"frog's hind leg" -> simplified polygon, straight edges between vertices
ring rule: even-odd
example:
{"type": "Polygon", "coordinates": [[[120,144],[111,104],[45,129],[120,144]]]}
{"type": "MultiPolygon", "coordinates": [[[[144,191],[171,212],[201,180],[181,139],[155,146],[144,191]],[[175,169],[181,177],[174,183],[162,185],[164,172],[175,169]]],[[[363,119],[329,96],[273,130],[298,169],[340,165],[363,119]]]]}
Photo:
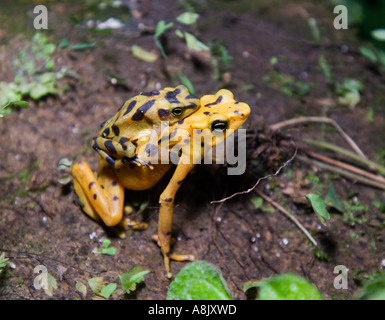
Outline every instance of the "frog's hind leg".
{"type": "Polygon", "coordinates": [[[118,224],[122,219],[123,213],[124,193],[124,189],[118,182],[118,180],[113,170],[107,166],[104,166],[99,173],[98,179],[96,179],[92,171],[86,162],[79,162],[74,165],[72,171],[75,190],[83,205],[83,209],[92,219],[99,220],[99,216],[107,226],[113,226],[118,224]]]}

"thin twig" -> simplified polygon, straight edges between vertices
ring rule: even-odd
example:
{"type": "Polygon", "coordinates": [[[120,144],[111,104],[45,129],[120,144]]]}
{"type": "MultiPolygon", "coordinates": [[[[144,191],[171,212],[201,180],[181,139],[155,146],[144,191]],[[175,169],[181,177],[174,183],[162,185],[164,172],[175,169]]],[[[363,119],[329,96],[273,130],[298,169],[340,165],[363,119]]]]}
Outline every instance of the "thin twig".
{"type": "Polygon", "coordinates": [[[255,192],[260,196],[266,201],[277,209],[282,213],[295,224],[297,225],[297,226],[313,244],[315,246],[317,246],[317,242],[311,235],[307,229],[292,215],[289,212],[276,202],[266,195],[261,191],[259,189],[255,189],[255,192]]]}
{"type": "Polygon", "coordinates": [[[324,169],[337,173],[350,179],[354,181],[358,181],[365,184],[385,190],[385,184],[378,181],[372,180],[344,169],[315,160],[311,159],[308,158],[303,156],[297,155],[297,159],[303,162],[308,164],[312,164],[324,169]]]}
{"type": "Polygon", "coordinates": [[[271,130],[275,131],[282,128],[283,127],[290,126],[302,123],[313,122],[320,122],[325,123],[332,124],[336,129],[343,137],[353,150],[364,159],[368,159],[358,146],[349,135],[347,135],[344,131],[338,124],[336,121],[330,118],[326,117],[316,117],[318,116],[311,117],[307,117],[303,116],[303,117],[294,118],[271,125],[270,128],[271,130]]]}
{"type": "Polygon", "coordinates": [[[233,195],[224,198],[220,200],[215,200],[210,202],[210,204],[219,203],[225,202],[226,201],[238,195],[250,193],[252,191],[257,187],[260,182],[260,181],[265,180],[273,176],[277,176],[280,172],[281,170],[287,166],[293,161],[297,154],[297,148],[296,148],[294,153],[290,159],[286,161],[283,165],[279,167],[277,171],[273,174],[272,174],[259,178],[255,184],[250,188],[246,190],[232,194],[233,195]]]}
{"type": "Polygon", "coordinates": [[[323,155],[318,154],[314,152],[306,150],[301,150],[303,151],[308,155],[314,158],[330,164],[355,173],[366,177],[367,178],[377,181],[381,183],[385,184],[385,178],[379,175],[374,174],[346,163],[332,159],[323,155]]]}
{"type": "Polygon", "coordinates": [[[371,169],[375,170],[380,174],[385,176],[385,167],[382,166],[377,163],[374,162],[365,158],[365,159],[348,150],[326,142],[318,141],[310,139],[303,140],[308,143],[321,148],[330,150],[348,157],[361,163],[365,165],[371,169]]]}

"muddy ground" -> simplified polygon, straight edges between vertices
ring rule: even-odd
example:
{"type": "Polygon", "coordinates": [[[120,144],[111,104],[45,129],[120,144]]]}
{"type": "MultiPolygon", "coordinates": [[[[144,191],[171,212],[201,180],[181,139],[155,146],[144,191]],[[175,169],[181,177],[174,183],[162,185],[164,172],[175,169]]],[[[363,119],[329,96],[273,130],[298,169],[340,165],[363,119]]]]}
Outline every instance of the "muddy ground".
{"type": "MultiPolygon", "coordinates": [[[[173,232],[175,238],[174,251],[191,253],[221,270],[234,299],[254,298],[243,292],[243,283],[283,273],[297,273],[316,285],[325,299],[351,299],[366,277],[380,270],[385,248],[384,215],[375,204],[385,201],[383,190],[367,185],[295,159],[278,176],[262,182],[258,188],[297,217],[318,243],[317,251],[294,223],[266,203],[257,209],[251,200],[258,196],[255,192],[238,196],[221,204],[210,204],[210,202],[249,188],[262,176],[273,173],[292,156],[292,149],[277,151],[280,156],[274,163],[275,152],[262,152],[258,158],[256,150],[267,141],[277,142],[266,131],[269,125],[300,116],[324,116],[334,119],[370,159],[377,161],[379,152],[385,148],[384,129],[384,78],[378,67],[359,54],[358,48],[365,42],[358,38],[355,29],[337,30],[333,28],[333,8],[328,1],[308,2],[262,1],[252,5],[247,1],[194,1],[195,9],[200,15],[196,29],[180,26],[181,30],[192,30],[202,42],[219,41],[233,58],[219,78],[213,79],[214,69],[206,57],[195,56],[171,30],[166,37],[167,60],[163,60],[153,38],[154,27],[159,20],[172,21],[187,8],[173,1],[143,1],[120,15],[126,25],[123,29],[106,34],[94,33],[84,26],[97,15],[83,3],[45,1],[49,11],[49,29],[41,32],[56,45],[65,37],[70,43],[95,42],[95,47],[79,51],[58,47],[54,54],[56,71],[65,65],[77,75],[60,79],[68,89],[58,95],[30,101],[30,109],[17,109],[0,120],[1,159],[0,164],[0,251],[4,251],[12,267],[1,275],[0,299],[91,299],[93,294],[89,287],[84,297],[76,288],[77,280],[85,284],[89,278],[104,277],[105,283],[118,281],[118,276],[136,264],[151,271],[135,292],[120,298],[139,299],[165,299],[170,281],[166,276],[160,251],[151,238],[157,231],[158,196],[167,183],[168,175],[149,192],[135,192],[135,197],[150,202],[140,218],[149,223],[146,231],[127,231],[125,239],[120,239],[106,228],[86,216],[76,203],[72,184],[64,185],[58,182],[67,173],[57,170],[59,159],[86,160],[97,170],[97,155],[89,146],[101,123],[112,115],[122,102],[142,91],[179,84],[178,70],[192,82],[197,95],[212,94],[224,86],[232,91],[237,99],[250,105],[252,113],[244,127],[248,129],[248,165],[244,176],[227,176],[225,167],[218,165],[200,165],[190,174],[178,192],[173,232]],[[359,104],[353,107],[338,103],[336,93],[318,63],[322,53],[337,82],[347,78],[359,79],[364,85],[359,104]],[[308,204],[297,199],[318,189],[324,198],[331,182],[334,186],[340,200],[347,205],[342,213],[330,208],[331,218],[323,226],[308,204]],[[43,264],[58,282],[52,297],[34,287],[34,267],[43,264]],[[282,91],[282,85],[265,78],[273,73],[289,75],[301,84],[290,95],[282,91]],[[348,290],[336,290],[333,285],[335,265],[348,267],[348,290]],[[130,48],[134,43],[159,56],[152,63],[139,60],[131,54],[130,48]],[[117,250],[115,256],[94,254],[93,250],[106,237],[117,250]],[[307,22],[310,17],[316,18],[321,39],[318,45],[307,22]],[[24,181],[17,173],[30,167],[38,162],[24,181]],[[123,79],[119,85],[110,82],[111,73],[123,79]],[[256,133],[267,135],[265,140],[256,140],[256,133]],[[306,92],[298,92],[304,84],[310,86],[306,92]],[[77,28],[70,14],[79,18],[77,28]],[[287,188],[294,185],[297,193],[287,188]],[[138,30],[138,23],[147,28],[138,30]]],[[[2,18],[0,22],[0,81],[12,82],[15,74],[12,60],[33,35],[33,6],[26,1],[2,1],[2,18]]],[[[322,123],[292,126],[288,132],[295,141],[310,138],[326,141],[350,149],[335,129],[322,123]]],[[[172,261],[171,265],[174,276],[186,263],[172,261]]],[[[332,155],[324,150],[314,149],[323,154],[332,155]]]]}

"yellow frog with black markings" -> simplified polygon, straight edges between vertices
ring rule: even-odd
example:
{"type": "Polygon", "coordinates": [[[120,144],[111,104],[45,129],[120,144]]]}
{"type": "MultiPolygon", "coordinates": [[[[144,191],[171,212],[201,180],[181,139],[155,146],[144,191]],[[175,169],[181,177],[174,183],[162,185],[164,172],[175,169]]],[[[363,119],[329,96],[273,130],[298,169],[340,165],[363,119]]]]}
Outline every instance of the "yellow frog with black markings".
{"type": "Polygon", "coordinates": [[[155,131],[156,135],[160,134],[161,123],[166,122],[171,126],[196,111],[199,107],[199,99],[189,93],[188,89],[185,86],[181,85],[174,88],[166,88],[162,90],[156,90],[149,92],[144,92],[127,101],[120,107],[115,115],[101,125],[99,136],[94,138],[94,142],[92,146],[106,162],[118,169],[125,163],[132,162],[139,165],[143,164],[147,165],[141,159],[137,152],[139,146],[143,146],[149,141],[151,133],[155,131]]]}
{"type": "MultiPolygon", "coordinates": [[[[222,142],[245,122],[251,111],[247,104],[235,101],[233,95],[230,91],[222,89],[214,95],[207,95],[200,98],[200,108],[187,117],[164,129],[158,136],[158,150],[154,157],[158,161],[165,139],[170,141],[166,145],[167,151],[179,157],[176,169],[170,181],[160,197],[160,204],[158,230],[158,235],[154,237],[161,249],[164,259],[164,263],[168,277],[171,277],[170,268],[170,259],[180,261],[193,260],[194,256],[187,254],[174,254],[170,252],[171,237],[175,195],[180,186],[187,175],[199,160],[203,158],[208,149],[222,142]]],[[[114,226],[122,220],[124,199],[124,189],[135,190],[146,190],[155,185],[171,167],[172,163],[163,163],[146,159],[150,165],[137,165],[133,163],[123,164],[119,169],[101,156],[97,179],[86,162],[75,163],[72,170],[75,190],[83,204],[84,211],[95,219],[102,219],[107,226],[114,226]]]]}

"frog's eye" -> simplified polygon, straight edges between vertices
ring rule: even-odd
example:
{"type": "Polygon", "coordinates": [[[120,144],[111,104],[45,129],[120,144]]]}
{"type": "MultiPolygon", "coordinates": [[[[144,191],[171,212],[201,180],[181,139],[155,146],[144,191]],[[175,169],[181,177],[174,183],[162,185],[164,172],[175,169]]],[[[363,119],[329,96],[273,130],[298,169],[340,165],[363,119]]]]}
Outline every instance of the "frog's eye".
{"type": "Polygon", "coordinates": [[[173,115],[177,117],[182,115],[183,111],[183,108],[179,107],[177,107],[173,109],[172,108],[171,112],[173,115]]]}
{"type": "Polygon", "coordinates": [[[223,131],[227,129],[228,125],[228,121],[218,120],[216,120],[212,122],[211,127],[211,131],[223,131]]]}

